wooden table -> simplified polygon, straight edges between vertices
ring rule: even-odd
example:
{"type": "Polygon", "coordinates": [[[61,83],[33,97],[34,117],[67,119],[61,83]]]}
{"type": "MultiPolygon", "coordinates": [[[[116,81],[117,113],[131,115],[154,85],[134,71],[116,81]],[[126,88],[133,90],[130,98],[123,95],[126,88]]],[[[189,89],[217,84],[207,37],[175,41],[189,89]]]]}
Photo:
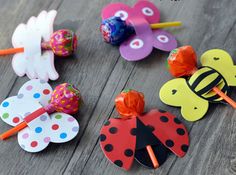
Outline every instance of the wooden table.
{"type": "MultiPolygon", "coordinates": [[[[8,1],[0,0],[0,48],[6,48],[11,47],[11,36],[15,28],[19,23],[27,21],[30,16],[37,15],[40,11],[55,9],[59,11],[55,23],[55,29],[67,28],[75,30],[79,37],[79,48],[74,58],[56,59],[56,68],[60,74],[60,78],[56,81],[50,83],[54,88],[58,83],[68,82],[77,85],[83,94],[84,103],[77,117],[81,127],[79,134],[73,141],[65,144],[51,144],[45,151],[35,154],[27,153],[20,148],[15,136],[5,141],[0,141],[0,174],[75,174],[91,175],[130,174],[140,175],[149,174],[171,174],[175,175],[210,174],[236,174],[236,114],[234,109],[227,105],[211,105],[207,115],[200,121],[193,123],[185,121],[181,116],[179,109],[167,106],[160,101],[158,94],[160,87],[171,77],[166,68],[166,59],[169,54],[154,50],[147,60],[136,62],[127,62],[120,55],[117,48],[104,43],[101,38],[99,31],[99,26],[101,21],[100,12],[103,6],[110,2],[109,0],[15,0],[8,1]],[[139,90],[145,94],[146,102],[146,109],[159,108],[173,113],[186,125],[190,133],[191,144],[187,154],[184,158],[178,158],[171,153],[164,165],[155,170],[146,169],[135,163],[131,171],[127,172],[117,168],[106,159],[99,146],[99,131],[106,120],[117,115],[114,106],[115,96],[125,88],[131,88],[139,90]]],[[[168,21],[181,20],[184,24],[183,28],[169,29],[178,39],[180,45],[192,45],[200,56],[206,50],[214,48],[221,48],[227,50],[236,60],[236,14],[236,0],[155,0],[155,4],[160,8],[162,21],[168,21]]],[[[20,86],[27,81],[28,77],[18,78],[11,67],[11,56],[0,58],[0,102],[8,97],[16,94],[20,86]]],[[[0,132],[5,131],[11,127],[0,121],[0,132]]],[[[131,5],[134,4],[135,0],[121,0],[131,5]]],[[[231,93],[232,98],[236,99],[235,91],[231,93]]]]}

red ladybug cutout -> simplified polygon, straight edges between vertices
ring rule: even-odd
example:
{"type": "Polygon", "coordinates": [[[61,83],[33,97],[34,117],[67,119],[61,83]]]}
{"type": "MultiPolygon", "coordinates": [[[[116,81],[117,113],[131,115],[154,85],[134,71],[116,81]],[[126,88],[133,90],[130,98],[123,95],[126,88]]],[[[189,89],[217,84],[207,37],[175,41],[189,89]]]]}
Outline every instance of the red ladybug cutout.
{"type": "Polygon", "coordinates": [[[126,170],[130,169],[133,162],[134,158],[143,165],[150,168],[156,168],[163,164],[167,158],[168,153],[171,152],[182,158],[187,152],[189,145],[189,138],[188,133],[184,125],[173,115],[165,111],[154,109],[147,113],[143,114],[144,107],[145,103],[143,94],[133,90],[125,90],[115,98],[116,108],[121,117],[122,118],[113,118],[106,122],[102,128],[100,134],[100,145],[104,153],[109,160],[116,165],[126,170]],[[157,161],[157,165],[156,167],[150,155],[150,148],[157,161]]]}

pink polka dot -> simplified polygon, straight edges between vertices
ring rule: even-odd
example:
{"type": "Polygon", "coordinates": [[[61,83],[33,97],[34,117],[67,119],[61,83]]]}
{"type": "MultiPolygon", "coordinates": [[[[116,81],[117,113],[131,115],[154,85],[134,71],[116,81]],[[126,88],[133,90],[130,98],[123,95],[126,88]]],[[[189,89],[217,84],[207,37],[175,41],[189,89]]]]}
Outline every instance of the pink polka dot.
{"type": "Polygon", "coordinates": [[[33,87],[30,85],[25,88],[29,91],[32,90],[33,87]]]}
{"type": "Polygon", "coordinates": [[[69,122],[73,122],[75,119],[73,117],[69,117],[68,120],[69,122]]]}
{"type": "Polygon", "coordinates": [[[38,142],[36,141],[32,141],[31,143],[31,147],[36,147],[38,144],[38,142]]]}
{"type": "Polygon", "coordinates": [[[51,141],[50,137],[45,137],[44,140],[45,143],[49,143],[51,141]]]}
{"type": "Polygon", "coordinates": [[[22,136],[23,139],[27,139],[29,136],[29,134],[28,133],[24,133],[22,136]]]}

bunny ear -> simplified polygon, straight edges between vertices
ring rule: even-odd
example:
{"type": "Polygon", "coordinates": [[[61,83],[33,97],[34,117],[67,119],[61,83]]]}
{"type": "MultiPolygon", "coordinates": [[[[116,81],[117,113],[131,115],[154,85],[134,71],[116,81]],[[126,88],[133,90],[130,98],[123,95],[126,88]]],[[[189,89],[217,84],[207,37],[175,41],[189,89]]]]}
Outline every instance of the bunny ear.
{"type": "Polygon", "coordinates": [[[120,17],[122,20],[126,20],[129,16],[130,12],[131,14],[132,8],[125,4],[121,3],[112,3],[108,5],[103,8],[102,13],[102,19],[106,19],[114,16],[120,17]]]}
{"type": "Polygon", "coordinates": [[[25,83],[20,89],[18,93],[18,96],[24,96],[25,99],[33,100],[38,102],[42,105],[44,106],[48,105],[49,101],[51,97],[51,95],[53,91],[50,85],[46,82],[42,80],[38,79],[34,79],[25,83]]]}
{"type": "Polygon", "coordinates": [[[157,30],[153,30],[153,36],[154,40],[153,45],[154,47],[163,51],[167,51],[168,52],[176,48],[177,46],[177,42],[174,36],[168,32],[163,30],[159,30],[161,29],[157,30]]]}
{"type": "Polygon", "coordinates": [[[158,8],[152,3],[148,1],[141,0],[139,1],[134,5],[134,9],[135,11],[139,11],[146,19],[150,24],[154,23],[158,23],[160,19],[160,12],[158,8]]]}
{"type": "Polygon", "coordinates": [[[149,55],[152,52],[153,48],[153,38],[152,31],[149,26],[149,25],[145,19],[140,17],[139,15],[135,16],[136,15],[131,15],[133,16],[129,18],[129,22],[132,23],[135,29],[135,31],[136,35],[132,36],[121,44],[120,47],[120,52],[123,58],[124,57],[126,60],[131,61],[137,61],[143,59],[149,55]],[[136,24],[141,24],[139,25],[136,24]]]}

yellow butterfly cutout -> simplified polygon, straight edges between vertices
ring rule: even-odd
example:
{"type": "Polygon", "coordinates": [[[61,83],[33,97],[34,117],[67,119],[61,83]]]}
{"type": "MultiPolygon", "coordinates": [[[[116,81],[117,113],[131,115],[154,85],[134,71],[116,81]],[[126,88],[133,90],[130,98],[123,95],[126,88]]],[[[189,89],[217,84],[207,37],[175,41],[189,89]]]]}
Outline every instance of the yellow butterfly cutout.
{"type": "Polygon", "coordinates": [[[213,49],[208,51],[207,51],[201,56],[200,60],[203,67],[199,69],[188,79],[180,78],[176,78],[165,83],[160,90],[159,94],[161,101],[168,105],[177,107],[181,107],[181,113],[184,118],[189,121],[195,121],[201,119],[205,115],[207,111],[209,106],[209,102],[219,102],[223,99],[215,93],[211,88],[216,87],[226,94],[229,90],[229,86],[236,86],[236,68],[230,55],[226,51],[218,49],[213,49]]]}

